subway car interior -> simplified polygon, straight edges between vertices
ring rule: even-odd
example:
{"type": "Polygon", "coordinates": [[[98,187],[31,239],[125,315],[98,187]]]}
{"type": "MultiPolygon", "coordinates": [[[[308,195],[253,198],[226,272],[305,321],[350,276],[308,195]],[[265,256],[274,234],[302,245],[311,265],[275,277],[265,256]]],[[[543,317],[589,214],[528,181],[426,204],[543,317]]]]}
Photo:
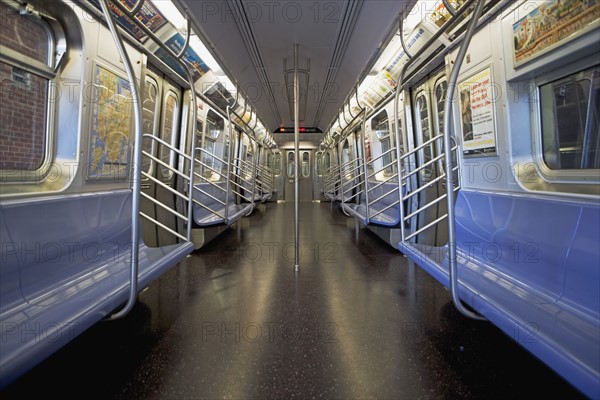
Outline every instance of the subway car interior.
{"type": "Polygon", "coordinates": [[[600,399],[600,2],[596,0],[274,0],[0,0],[0,243],[0,392],[5,399],[38,395],[133,399],[239,399],[570,398],[600,399]]]}

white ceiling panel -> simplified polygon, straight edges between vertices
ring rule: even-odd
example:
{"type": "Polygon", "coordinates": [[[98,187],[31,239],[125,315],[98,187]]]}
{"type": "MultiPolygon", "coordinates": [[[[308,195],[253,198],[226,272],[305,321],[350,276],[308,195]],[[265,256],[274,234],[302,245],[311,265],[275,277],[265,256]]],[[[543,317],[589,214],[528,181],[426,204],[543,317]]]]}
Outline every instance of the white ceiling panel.
{"type": "Polygon", "coordinates": [[[258,111],[259,116],[271,131],[281,126],[293,126],[293,118],[290,114],[285,84],[284,61],[287,57],[287,68],[293,68],[293,55],[294,43],[299,45],[299,67],[305,70],[309,64],[310,71],[306,93],[306,110],[301,126],[316,126],[324,130],[334,118],[364,69],[372,64],[394,28],[399,14],[405,6],[405,2],[395,0],[265,1],[217,0],[179,0],[180,4],[191,17],[194,23],[221,64],[247,95],[258,111]]]}

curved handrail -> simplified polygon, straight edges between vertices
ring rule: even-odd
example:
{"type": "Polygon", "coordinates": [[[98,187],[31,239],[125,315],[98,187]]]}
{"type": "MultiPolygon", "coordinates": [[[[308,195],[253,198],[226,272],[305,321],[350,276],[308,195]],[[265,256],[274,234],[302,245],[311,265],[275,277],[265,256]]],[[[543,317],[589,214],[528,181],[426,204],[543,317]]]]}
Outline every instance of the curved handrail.
{"type": "Polygon", "coordinates": [[[401,45],[404,52],[409,60],[413,58],[413,57],[408,48],[405,42],[404,37],[403,30],[404,20],[402,15],[401,13],[399,20],[399,33],[401,45]]]}
{"type": "Polygon", "coordinates": [[[105,15],[107,23],[116,45],[119,55],[124,63],[132,94],[134,106],[134,127],[135,131],[134,154],[134,168],[132,180],[133,191],[132,196],[132,209],[131,213],[132,223],[131,242],[132,240],[131,253],[130,287],[128,300],[124,307],[117,312],[112,314],[108,319],[113,320],[121,318],[128,314],[132,309],[137,299],[139,256],[139,240],[140,234],[139,230],[140,224],[139,218],[141,193],[141,182],[142,116],[141,103],[134,70],[130,59],[119,31],[116,26],[112,13],[109,8],[106,0],[98,0],[105,15]]]}
{"type": "Polygon", "coordinates": [[[476,29],[478,20],[482,13],[486,1],[479,1],[473,13],[467,29],[467,31],[451,72],[445,104],[444,113],[444,148],[446,156],[446,176],[447,182],[446,189],[447,195],[448,241],[449,251],[448,255],[449,269],[449,277],[453,302],[460,313],[470,318],[478,320],[486,320],[482,316],[471,311],[465,308],[459,297],[458,290],[457,263],[456,228],[454,201],[453,173],[451,139],[450,127],[453,95],[457,84],[459,71],[466,54],[468,47],[476,29]]]}
{"type": "Polygon", "coordinates": [[[455,17],[456,15],[456,11],[452,5],[450,4],[448,0],[442,0],[445,7],[449,13],[450,13],[452,17],[455,17]]]}

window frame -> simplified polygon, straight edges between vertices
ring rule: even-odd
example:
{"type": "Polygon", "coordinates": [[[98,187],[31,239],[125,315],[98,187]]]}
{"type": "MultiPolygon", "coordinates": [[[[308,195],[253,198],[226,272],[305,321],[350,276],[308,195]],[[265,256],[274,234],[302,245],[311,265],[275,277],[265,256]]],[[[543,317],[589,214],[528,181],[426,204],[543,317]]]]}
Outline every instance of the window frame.
{"type": "Polygon", "coordinates": [[[315,155],[315,163],[314,161],[315,169],[315,175],[320,178],[323,177],[324,173],[324,152],[322,151],[317,151],[315,155]]]}
{"type": "Polygon", "coordinates": [[[0,184],[34,184],[43,182],[51,172],[56,148],[56,105],[59,94],[57,90],[56,80],[59,76],[59,68],[62,57],[67,51],[65,34],[60,25],[57,21],[49,21],[43,15],[38,18],[27,15],[20,15],[15,8],[15,17],[26,18],[42,27],[48,36],[48,54],[45,64],[38,60],[13,49],[0,44],[0,61],[14,68],[18,68],[28,73],[47,80],[45,107],[46,114],[45,118],[44,141],[41,160],[38,167],[32,170],[18,169],[0,169],[0,184]]]}
{"type": "MultiPolygon", "coordinates": [[[[172,88],[166,90],[162,99],[163,103],[161,110],[161,125],[159,137],[166,142],[170,144],[173,148],[177,148],[177,142],[179,134],[179,115],[182,107],[180,95],[172,88]],[[172,120],[170,128],[171,130],[170,134],[171,136],[169,141],[165,140],[165,133],[166,125],[165,125],[167,105],[169,98],[174,99],[175,103],[173,110],[172,120]]],[[[168,151],[168,164],[171,168],[176,169],[176,152],[173,150],[165,150],[165,147],[161,145],[159,148],[159,152],[158,157],[161,161],[166,162],[163,158],[163,151],[168,151]]],[[[163,179],[171,179],[175,173],[172,170],[162,165],[160,173],[163,179]]]]}
{"type": "MultiPolygon", "coordinates": [[[[583,63],[579,62],[548,72],[537,77],[530,81],[530,92],[532,97],[531,110],[534,127],[531,131],[531,137],[533,153],[533,160],[536,170],[542,179],[550,183],[563,184],[600,184],[600,169],[551,169],[546,163],[544,157],[542,124],[543,118],[542,114],[541,87],[545,85],[595,67],[600,68],[600,63],[592,58],[583,63]]],[[[556,191],[563,192],[561,188],[556,188],[556,191]]],[[[588,191],[583,190],[582,195],[588,191]]]]}
{"type": "Polygon", "coordinates": [[[294,151],[290,151],[288,150],[286,158],[286,175],[288,179],[295,179],[295,161],[296,163],[295,157],[295,153],[294,151]],[[290,164],[293,167],[290,171],[290,164]],[[290,162],[290,158],[292,158],[291,160],[290,162]]]}
{"type": "MultiPolygon", "coordinates": [[[[159,83],[156,77],[152,74],[147,73],[144,77],[144,89],[146,89],[146,84],[153,86],[156,91],[156,95],[153,113],[153,120],[152,133],[147,132],[142,134],[150,134],[154,137],[158,137],[161,120],[161,100],[162,98],[159,83]]],[[[153,175],[156,162],[149,157],[149,163],[148,170],[144,171],[149,175],[153,175]]],[[[156,141],[152,140],[150,152],[155,157],[157,145],[156,141]]],[[[142,101],[144,103],[146,94],[145,91],[142,96],[142,101]]],[[[148,181],[149,179],[142,175],[142,180],[148,181]]],[[[151,140],[142,138],[142,143],[146,140],[151,140]]],[[[144,164],[142,161],[142,172],[144,164]]],[[[142,114],[144,109],[142,104],[142,114]]]]}
{"type": "Polygon", "coordinates": [[[273,172],[274,176],[280,176],[281,174],[281,152],[278,152],[270,151],[267,156],[267,166],[269,166],[273,172]]]}
{"type": "MultiPolygon", "coordinates": [[[[390,116],[387,109],[382,109],[371,121],[371,128],[374,133],[379,143],[380,154],[378,155],[379,159],[377,160],[381,167],[393,163],[394,154],[389,153],[381,157],[379,155],[384,154],[394,147],[395,142],[393,139],[395,133],[392,128],[394,122],[390,120],[390,116]],[[383,135],[376,133],[382,131],[375,128],[384,124],[387,126],[387,134],[383,135]]],[[[393,164],[382,170],[384,179],[394,174],[394,167],[393,164]]]]}
{"type": "Polygon", "coordinates": [[[306,150],[303,150],[301,155],[302,159],[302,165],[301,172],[302,178],[309,178],[311,175],[311,155],[310,151],[306,150]],[[305,159],[304,161],[305,155],[308,155],[308,160],[306,161],[308,165],[306,169],[304,167],[305,159]],[[305,175],[305,171],[307,172],[305,175]]]}

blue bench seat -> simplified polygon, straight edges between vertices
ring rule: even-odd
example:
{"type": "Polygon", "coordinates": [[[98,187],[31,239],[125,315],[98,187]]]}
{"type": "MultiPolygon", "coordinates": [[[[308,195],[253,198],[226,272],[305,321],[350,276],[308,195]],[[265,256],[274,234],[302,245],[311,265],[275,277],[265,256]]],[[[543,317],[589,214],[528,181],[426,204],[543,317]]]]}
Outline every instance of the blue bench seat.
{"type": "Polygon", "coordinates": [[[336,192],[325,192],[324,194],[326,198],[330,200],[331,202],[340,201],[341,201],[341,197],[340,195],[335,193],[336,192]]]}
{"type": "MultiPolygon", "coordinates": [[[[127,301],[130,287],[131,217],[131,190],[109,192],[58,196],[15,201],[5,201],[0,204],[1,261],[0,279],[0,387],[4,386],[54,352],[127,301]]],[[[144,287],[182,259],[194,249],[191,242],[152,249],[141,243],[139,255],[139,288],[144,287]]]]}
{"type": "Polygon", "coordinates": [[[194,190],[194,199],[203,205],[193,204],[193,218],[196,225],[200,227],[205,227],[223,224],[230,225],[251,212],[253,207],[252,203],[235,204],[235,196],[232,195],[227,205],[228,209],[227,219],[225,219],[225,208],[224,204],[226,200],[226,182],[216,182],[216,185],[208,183],[195,184],[196,190],[194,190]]]}
{"type": "Polygon", "coordinates": [[[363,196],[360,204],[343,204],[344,210],[365,225],[371,224],[389,228],[395,228],[400,226],[401,217],[399,204],[391,205],[398,202],[399,197],[397,184],[392,182],[381,183],[374,181],[369,183],[369,188],[374,188],[369,191],[369,218],[367,221],[366,203],[363,196]],[[373,204],[374,199],[380,199],[373,204]]]}
{"type": "MultiPolygon", "coordinates": [[[[600,204],[596,201],[552,199],[541,196],[476,192],[460,190],[456,203],[456,225],[457,263],[460,298],[499,327],[590,397],[599,396],[600,362],[600,204]]],[[[445,286],[449,287],[447,247],[433,247],[409,243],[399,243],[399,249],[445,286]]]]}

